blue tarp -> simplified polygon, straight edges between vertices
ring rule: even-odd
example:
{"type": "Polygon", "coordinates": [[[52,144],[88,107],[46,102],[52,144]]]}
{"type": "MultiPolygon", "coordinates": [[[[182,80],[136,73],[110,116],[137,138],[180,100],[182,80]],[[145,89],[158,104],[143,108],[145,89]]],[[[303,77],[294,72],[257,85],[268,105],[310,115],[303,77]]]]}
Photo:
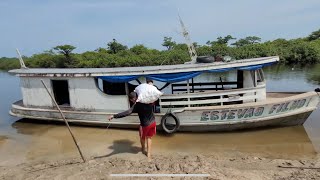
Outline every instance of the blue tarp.
{"type": "Polygon", "coordinates": [[[201,74],[203,72],[199,71],[194,71],[196,72],[187,72],[179,73],[161,74],[154,74],[148,75],[145,77],[154,80],[163,82],[167,82],[171,83],[185,81],[192,78],[197,76],[201,74]]]}
{"type": "Polygon", "coordinates": [[[208,70],[205,72],[224,72],[233,70],[236,68],[221,68],[223,69],[218,69],[208,70]]]}
{"type": "Polygon", "coordinates": [[[264,64],[247,66],[238,67],[230,68],[217,69],[202,71],[185,72],[179,73],[156,74],[142,75],[137,75],[117,76],[99,76],[98,78],[105,80],[109,82],[118,83],[128,82],[137,79],[142,76],[146,77],[146,78],[158,81],[171,83],[185,81],[189,79],[193,78],[205,72],[223,72],[233,70],[256,70],[261,68],[265,66],[268,66],[275,63],[273,61],[272,63],[268,63],[264,64]]]}
{"type": "Polygon", "coordinates": [[[125,76],[101,76],[97,77],[99,78],[106,81],[115,83],[128,82],[139,78],[141,76],[135,75],[129,75],[125,76]]]}
{"type": "Polygon", "coordinates": [[[238,70],[255,70],[259,69],[263,67],[262,65],[257,65],[253,66],[247,66],[235,68],[238,70]]]}

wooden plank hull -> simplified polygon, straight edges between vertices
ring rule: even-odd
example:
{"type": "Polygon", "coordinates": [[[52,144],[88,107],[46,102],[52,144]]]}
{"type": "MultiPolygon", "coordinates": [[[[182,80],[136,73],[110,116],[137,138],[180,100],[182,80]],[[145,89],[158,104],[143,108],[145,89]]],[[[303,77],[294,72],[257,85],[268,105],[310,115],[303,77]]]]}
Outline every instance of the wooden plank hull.
{"type": "MultiPolygon", "coordinates": [[[[314,92],[309,92],[282,98],[270,98],[265,101],[259,102],[234,105],[199,107],[194,107],[186,108],[180,111],[176,111],[175,115],[179,118],[181,125],[179,131],[190,131],[194,132],[203,131],[232,131],[236,130],[269,127],[302,125],[317,106],[319,102],[319,96],[314,92]]],[[[139,122],[137,113],[121,119],[115,119],[110,122],[106,118],[113,113],[104,112],[71,110],[63,110],[66,117],[69,122],[75,124],[79,124],[95,126],[107,126],[111,123],[110,128],[138,128],[139,122]]],[[[11,115],[23,118],[34,119],[48,121],[63,121],[58,111],[52,108],[24,107],[21,102],[17,102],[12,105],[10,113],[11,115]]],[[[156,116],[156,121],[159,128],[161,131],[161,119],[164,113],[158,113],[156,116]]]]}

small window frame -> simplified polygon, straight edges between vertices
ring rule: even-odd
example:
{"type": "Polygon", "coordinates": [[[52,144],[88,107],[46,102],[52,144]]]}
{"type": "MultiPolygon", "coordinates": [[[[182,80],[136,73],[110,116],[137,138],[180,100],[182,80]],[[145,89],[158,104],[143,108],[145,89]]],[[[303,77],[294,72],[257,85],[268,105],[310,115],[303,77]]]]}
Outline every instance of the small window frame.
{"type": "Polygon", "coordinates": [[[257,72],[257,82],[258,84],[266,82],[265,81],[264,74],[262,69],[258,69],[257,72]]]}

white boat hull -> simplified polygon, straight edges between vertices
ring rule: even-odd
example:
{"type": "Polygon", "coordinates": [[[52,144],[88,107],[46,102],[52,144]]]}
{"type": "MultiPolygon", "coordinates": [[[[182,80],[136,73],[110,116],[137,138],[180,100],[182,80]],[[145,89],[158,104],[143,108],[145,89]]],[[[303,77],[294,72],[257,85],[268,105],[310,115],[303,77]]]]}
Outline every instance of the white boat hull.
{"type": "MultiPolygon", "coordinates": [[[[258,128],[274,126],[287,126],[302,125],[317,106],[319,102],[319,96],[314,92],[308,92],[283,98],[269,98],[265,101],[233,105],[202,107],[191,107],[178,111],[175,114],[180,121],[180,126],[179,131],[231,131],[243,129],[258,128]]],[[[63,109],[63,113],[68,121],[73,124],[78,124],[98,126],[107,126],[111,123],[110,128],[138,128],[139,124],[137,113],[121,119],[115,119],[109,123],[107,117],[113,113],[104,112],[71,110],[63,109]]],[[[63,121],[60,114],[57,109],[49,108],[24,107],[22,102],[18,101],[12,105],[12,108],[9,114],[22,118],[33,119],[45,121],[63,121]]],[[[156,122],[160,130],[161,128],[160,123],[164,113],[158,113],[156,116],[156,122]]]]}

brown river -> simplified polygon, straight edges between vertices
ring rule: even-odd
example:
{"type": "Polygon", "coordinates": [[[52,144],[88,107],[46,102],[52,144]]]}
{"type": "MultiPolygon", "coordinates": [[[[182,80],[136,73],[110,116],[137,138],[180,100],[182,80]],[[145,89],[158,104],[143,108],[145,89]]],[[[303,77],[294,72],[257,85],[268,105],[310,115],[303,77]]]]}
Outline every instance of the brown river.
{"type": "MultiPolygon", "coordinates": [[[[311,114],[311,115],[303,126],[288,127],[282,128],[262,129],[236,132],[216,133],[179,133],[169,136],[159,133],[153,140],[153,151],[164,153],[189,153],[205,154],[215,152],[240,152],[256,154],[262,156],[274,158],[278,158],[313,157],[320,152],[320,107],[311,114]]],[[[28,161],[42,161],[60,159],[68,157],[78,157],[77,150],[67,129],[63,124],[54,124],[23,122],[16,118],[10,116],[8,113],[11,103],[22,98],[19,86],[19,79],[5,72],[0,72],[0,166],[5,165],[22,163],[28,161]]],[[[76,126],[71,126],[72,130],[85,156],[106,157],[117,154],[126,153],[134,154],[139,152],[139,145],[138,131],[134,130],[124,130],[109,128],[100,128],[76,126]]],[[[320,64],[308,67],[290,66],[274,66],[265,69],[265,74],[267,81],[267,91],[272,92],[300,92],[313,90],[320,85],[320,64]]]]}

